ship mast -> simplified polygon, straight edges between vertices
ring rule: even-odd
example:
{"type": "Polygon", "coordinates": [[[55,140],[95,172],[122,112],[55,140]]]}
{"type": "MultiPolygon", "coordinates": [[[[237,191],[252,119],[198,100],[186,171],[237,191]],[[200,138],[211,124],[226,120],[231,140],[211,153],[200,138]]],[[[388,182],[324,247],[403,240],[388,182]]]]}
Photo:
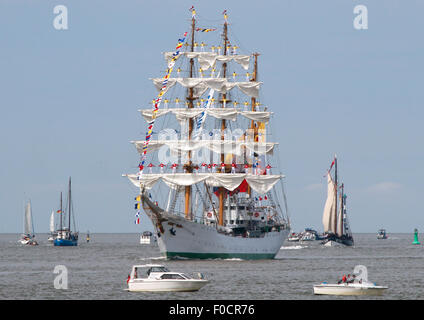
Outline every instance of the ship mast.
{"type": "MultiPolygon", "coordinates": [[[[185,186],[185,217],[190,220],[192,219],[191,196],[191,186],[185,186]]],[[[195,100],[194,95],[194,89],[189,87],[188,92],[188,98],[187,96],[188,104],[188,108],[194,108],[193,101],[195,100]]],[[[193,52],[194,50],[194,43],[195,21],[195,17],[193,14],[192,18],[191,29],[192,27],[191,34],[191,42],[190,51],[193,52]]],[[[191,174],[193,170],[192,166],[191,155],[191,150],[188,153],[188,160],[185,166],[185,168],[188,174],[191,174]]],[[[188,132],[188,140],[190,140],[193,129],[193,119],[189,117],[188,123],[189,127],[188,132]]],[[[194,60],[192,57],[190,60],[190,78],[193,78],[194,64],[194,60]]]]}
{"type": "Polygon", "coordinates": [[[62,231],[63,226],[62,224],[63,218],[62,203],[62,191],[60,194],[60,230],[62,231]]]}
{"type": "MultiPolygon", "coordinates": [[[[225,188],[221,187],[219,189],[219,215],[218,224],[222,226],[224,225],[224,200],[225,188]]],[[[224,55],[227,55],[228,33],[228,28],[227,17],[225,13],[224,14],[225,21],[223,29],[224,51],[224,55]]],[[[221,119],[221,140],[225,139],[224,133],[226,128],[226,124],[225,119],[221,119]]],[[[223,93],[221,102],[222,104],[222,108],[225,108],[227,100],[226,97],[226,93],[223,93]]],[[[227,64],[225,61],[222,66],[223,74],[223,78],[226,78],[227,64]]],[[[224,153],[221,153],[221,163],[225,163],[225,157],[224,153]]],[[[225,166],[221,168],[221,173],[225,173],[225,166]]]]}
{"type": "MultiPolygon", "coordinates": [[[[254,66],[253,75],[251,79],[249,80],[252,82],[256,82],[257,80],[257,66],[258,68],[257,59],[260,53],[255,53],[253,54],[254,58],[254,66]]],[[[253,134],[253,139],[254,143],[256,141],[257,133],[258,128],[255,128],[255,123],[253,119],[251,122],[250,129],[253,134]]],[[[256,99],[257,98],[253,97],[251,99],[251,109],[252,111],[256,111],[256,99]]],[[[248,190],[249,198],[251,195],[251,188],[249,184],[248,186],[248,190]]]]}
{"type": "Polygon", "coordinates": [[[68,204],[69,208],[68,211],[69,209],[68,218],[68,229],[70,233],[71,229],[70,227],[71,225],[71,176],[69,179],[69,183],[68,200],[68,204]]]}

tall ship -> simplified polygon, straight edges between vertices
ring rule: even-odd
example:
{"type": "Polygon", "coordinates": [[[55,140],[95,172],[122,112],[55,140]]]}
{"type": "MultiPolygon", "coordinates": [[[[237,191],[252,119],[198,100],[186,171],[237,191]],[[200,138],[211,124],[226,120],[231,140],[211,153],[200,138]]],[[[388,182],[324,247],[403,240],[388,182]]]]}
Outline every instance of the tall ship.
{"type": "Polygon", "coordinates": [[[278,143],[268,141],[272,136],[270,120],[273,113],[262,103],[259,78],[258,53],[240,54],[230,38],[228,15],[224,10],[222,34],[213,26],[200,24],[197,20],[195,10],[191,8],[190,32],[184,33],[173,52],[164,52],[167,67],[164,78],[153,78],[152,82],[159,92],[151,107],[139,110],[148,125],[145,140],[132,141],[140,156],[137,173],[124,175],[139,189],[135,206],[137,224],[142,210],[152,222],[160,251],[166,258],[214,258],[273,259],[279,251],[291,230],[283,181],[278,160],[278,143]]]}
{"type": "Polygon", "coordinates": [[[73,224],[73,229],[76,230],[75,221],[73,211],[72,199],[71,188],[71,178],[69,178],[68,192],[68,196],[67,201],[66,210],[64,210],[62,200],[62,192],[60,195],[60,209],[56,212],[58,212],[60,216],[59,221],[59,227],[56,233],[56,235],[53,241],[54,246],[78,246],[78,231],[72,231],[71,224],[73,224]]]}
{"type": "Polygon", "coordinates": [[[337,161],[336,155],[327,173],[327,183],[328,181],[327,197],[324,208],[322,221],[324,228],[324,239],[322,243],[327,246],[339,245],[352,246],[354,245],[353,237],[349,225],[346,206],[347,196],[344,191],[344,183],[339,184],[337,161]],[[334,177],[331,176],[331,171],[334,166],[334,177]]]}

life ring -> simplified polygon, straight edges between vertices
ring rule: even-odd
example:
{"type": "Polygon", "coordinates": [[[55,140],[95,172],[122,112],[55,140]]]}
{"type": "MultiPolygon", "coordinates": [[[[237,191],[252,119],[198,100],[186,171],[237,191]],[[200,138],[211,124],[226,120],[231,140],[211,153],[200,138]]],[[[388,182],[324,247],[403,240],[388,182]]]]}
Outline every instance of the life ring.
{"type": "Polygon", "coordinates": [[[259,217],[259,213],[257,212],[256,211],[254,215],[256,218],[259,217]]]}
{"type": "Polygon", "coordinates": [[[208,218],[212,218],[212,213],[210,212],[208,212],[207,215],[208,218]]]}

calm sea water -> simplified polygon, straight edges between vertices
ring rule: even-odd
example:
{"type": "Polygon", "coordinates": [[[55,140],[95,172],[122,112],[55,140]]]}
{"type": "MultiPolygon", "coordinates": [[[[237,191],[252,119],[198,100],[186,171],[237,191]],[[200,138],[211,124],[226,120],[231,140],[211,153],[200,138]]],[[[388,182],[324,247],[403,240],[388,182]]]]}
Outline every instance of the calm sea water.
{"type": "Polygon", "coordinates": [[[161,257],[158,247],[154,245],[140,245],[138,234],[91,234],[91,242],[85,243],[85,234],[80,234],[80,243],[78,247],[55,247],[47,241],[47,234],[36,235],[40,245],[36,247],[30,247],[18,245],[19,234],[0,234],[0,299],[153,299],[157,300],[172,299],[212,300],[241,299],[273,300],[282,299],[424,299],[424,247],[420,245],[412,245],[413,234],[390,234],[388,240],[377,240],[375,234],[354,234],[356,246],[345,248],[329,248],[321,246],[317,242],[297,243],[285,243],[274,260],[245,261],[241,260],[166,260],[161,257]],[[197,272],[203,273],[211,282],[196,293],[131,293],[126,290],[126,280],[132,264],[157,263],[164,264],[174,271],[179,271],[191,274],[197,272]],[[313,295],[313,285],[324,281],[335,282],[345,273],[351,273],[356,265],[363,265],[367,267],[369,280],[390,287],[382,297],[337,297],[313,295]],[[65,265],[68,270],[68,290],[59,290],[54,288],[54,280],[57,275],[52,272],[56,265],[65,265]]]}

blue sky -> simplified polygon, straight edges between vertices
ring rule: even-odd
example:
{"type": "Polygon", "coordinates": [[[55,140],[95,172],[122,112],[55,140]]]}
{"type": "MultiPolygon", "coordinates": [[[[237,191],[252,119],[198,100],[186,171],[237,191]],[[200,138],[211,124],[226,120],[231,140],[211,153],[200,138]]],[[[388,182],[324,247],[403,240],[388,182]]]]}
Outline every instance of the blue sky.
{"type": "Polygon", "coordinates": [[[189,29],[190,7],[195,5],[199,19],[220,28],[223,9],[228,10],[231,34],[236,36],[239,45],[251,52],[260,51],[259,73],[265,102],[274,112],[274,135],[278,137],[282,170],[287,176],[285,184],[293,227],[297,232],[307,226],[322,230],[321,217],[326,195],[325,174],[334,154],[338,154],[340,174],[348,192],[348,211],[353,232],[376,232],[380,227],[392,232],[412,232],[414,228],[424,229],[424,218],[421,202],[424,154],[423,146],[424,92],[422,88],[424,46],[422,39],[424,3],[420,1],[359,1],[355,0],[311,1],[238,1],[33,1],[1,0],[0,5],[0,220],[0,232],[22,232],[23,201],[31,198],[36,232],[47,232],[50,212],[58,206],[60,190],[66,192],[68,177],[72,176],[76,217],[80,232],[139,232],[151,227],[144,215],[141,225],[134,225],[133,198],[137,191],[120,174],[135,171],[139,157],[129,140],[140,139],[146,127],[137,110],[157,94],[148,78],[163,75],[165,64],[161,52],[174,50],[176,38],[189,29]],[[68,9],[69,30],[59,31],[53,28],[53,7],[64,4],[68,9]],[[368,7],[368,30],[357,30],[353,28],[354,8],[358,3],[368,7]]]}

